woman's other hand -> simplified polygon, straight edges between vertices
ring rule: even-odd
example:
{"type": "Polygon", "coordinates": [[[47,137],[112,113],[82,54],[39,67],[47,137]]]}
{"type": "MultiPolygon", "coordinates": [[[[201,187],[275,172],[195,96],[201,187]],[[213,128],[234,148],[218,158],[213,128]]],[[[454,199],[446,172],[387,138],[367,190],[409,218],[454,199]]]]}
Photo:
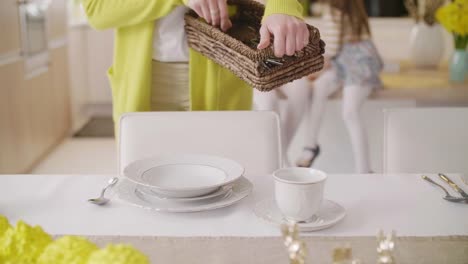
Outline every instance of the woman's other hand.
{"type": "Polygon", "coordinates": [[[302,50],[309,42],[309,31],[305,23],[296,17],[282,14],[273,14],[264,19],[260,32],[261,39],[257,49],[263,49],[269,46],[271,42],[271,35],[275,36],[273,45],[276,58],[277,57],[283,57],[285,54],[291,56],[297,51],[302,50]]]}
{"type": "Polygon", "coordinates": [[[204,18],[206,22],[214,26],[218,26],[224,31],[228,30],[232,25],[228,13],[227,0],[187,0],[187,6],[194,10],[200,17],[204,18]]]}

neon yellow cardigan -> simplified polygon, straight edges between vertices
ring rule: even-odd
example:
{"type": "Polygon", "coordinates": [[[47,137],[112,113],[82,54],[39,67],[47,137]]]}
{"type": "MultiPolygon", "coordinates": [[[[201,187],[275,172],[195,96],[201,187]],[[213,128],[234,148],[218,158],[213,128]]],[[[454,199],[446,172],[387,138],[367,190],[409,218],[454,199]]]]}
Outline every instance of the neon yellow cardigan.
{"type": "MultiPolygon", "coordinates": [[[[108,77],[112,86],[113,112],[114,121],[118,121],[122,113],[129,112],[150,111],[151,74],[153,47],[153,33],[156,20],[170,13],[177,6],[185,3],[180,0],[83,0],[83,6],[91,26],[97,29],[115,28],[115,38],[113,64],[108,71],[108,77]]],[[[219,66],[191,49],[189,67],[191,106],[191,110],[250,110],[252,105],[252,89],[243,81],[235,76],[228,70],[219,66]]],[[[277,13],[286,14],[302,18],[302,7],[297,0],[268,0],[264,17],[277,13]]]]}

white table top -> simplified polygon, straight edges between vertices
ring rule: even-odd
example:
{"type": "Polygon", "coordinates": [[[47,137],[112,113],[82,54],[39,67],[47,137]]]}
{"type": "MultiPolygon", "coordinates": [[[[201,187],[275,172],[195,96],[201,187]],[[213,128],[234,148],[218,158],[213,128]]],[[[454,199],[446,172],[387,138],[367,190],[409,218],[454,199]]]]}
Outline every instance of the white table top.
{"type": "MultiPolygon", "coordinates": [[[[256,201],[270,197],[273,192],[273,184],[271,176],[248,177],[254,184],[254,193],[234,206],[208,212],[181,214],[158,213],[133,207],[115,199],[103,208],[86,202],[88,198],[97,196],[111,175],[0,175],[0,214],[5,215],[14,223],[21,219],[31,224],[41,225],[46,231],[53,234],[99,235],[146,236],[165,236],[178,237],[201,236],[240,236],[255,237],[280,235],[279,229],[256,217],[252,210],[256,201]]],[[[468,235],[468,205],[451,203],[442,199],[443,193],[420,178],[420,175],[375,175],[329,175],[326,185],[325,198],[341,203],[347,210],[347,215],[343,221],[331,228],[309,234],[324,236],[374,236],[380,228],[387,231],[396,230],[399,236],[433,236],[468,235]]],[[[453,180],[468,191],[468,185],[464,184],[458,175],[450,175],[453,180]]],[[[429,176],[438,181],[435,175],[429,176]]]]}

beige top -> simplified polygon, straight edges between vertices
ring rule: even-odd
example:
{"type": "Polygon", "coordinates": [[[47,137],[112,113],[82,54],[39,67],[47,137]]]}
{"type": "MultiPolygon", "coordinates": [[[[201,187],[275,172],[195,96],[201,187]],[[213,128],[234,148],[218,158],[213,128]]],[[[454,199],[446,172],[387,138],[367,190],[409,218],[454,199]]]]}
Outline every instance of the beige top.
{"type": "MultiPolygon", "coordinates": [[[[340,48],[340,43],[341,21],[342,17],[340,11],[336,9],[333,9],[327,5],[324,8],[322,15],[323,25],[321,29],[321,36],[326,44],[325,53],[326,56],[331,57],[336,56],[340,48]]],[[[370,38],[368,34],[362,35],[359,39],[357,36],[353,36],[350,24],[345,21],[343,31],[343,43],[352,42],[356,41],[356,39],[365,40],[370,38]]],[[[345,15],[344,19],[348,19],[345,15]]]]}
{"type": "Polygon", "coordinates": [[[184,6],[179,6],[166,16],[156,21],[153,36],[153,59],[162,62],[188,62],[189,58],[189,51],[184,26],[185,25],[184,18],[185,13],[190,9],[184,6]]]}

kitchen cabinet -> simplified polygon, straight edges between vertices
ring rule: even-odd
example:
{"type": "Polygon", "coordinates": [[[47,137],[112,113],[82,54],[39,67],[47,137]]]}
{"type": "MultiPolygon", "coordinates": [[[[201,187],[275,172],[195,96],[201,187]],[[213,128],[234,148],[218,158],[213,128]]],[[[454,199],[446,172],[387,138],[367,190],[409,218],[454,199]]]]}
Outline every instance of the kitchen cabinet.
{"type": "MultiPolygon", "coordinates": [[[[25,52],[19,53],[21,49],[20,26],[18,22],[19,7],[16,0],[0,1],[0,21],[3,32],[2,41],[0,41],[0,174],[7,173],[27,173],[70,133],[70,110],[67,45],[67,31],[65,5],[64,0],[53,0],[47,14],[47,22],[50,29],[48,37],[49,43],[42,52],[47,54],[46,66],[31,73],[27,70],[27,64],[30,59],[30,55],[25,52]]],[[[37,38],[27,38],[30,42],[37,38]]]]}
{"type": "Polygon", "coordinates": [[[16,93],[15,89],[19,89],[21,85],[20,77],[23,63],[18,62],[0,66],[0,80],[2,81],[0,85],[0,173],[14,173],[23,168],[17,158],[21,155],[20,151],[20,147],[18,143],[21,139],[21,134],[19,130],[18,117],[16,110],[16,103],[13,99],[16,93]]]}
{"type": "Polygon", "coordinates": [[[32,153],[34,157],[42,157],[48,148],[53,145],[54,141],[51,124],[53,121],[51,114],[53,110],[54,105],[51,101],[50,87],[50,69],[48,72],[41,74],[29,79],[26,79],[23,83],[24,97],[21,98],[22,105],[28,109],[27,119],[30,127],[28,132],[29,140],[28,150],[32,153]]]}
{"type": "Polygon", "coordinates": [[[0,134],[0,173],[23,173],[28,171],[68,135],[70,128],[70,119],[67,63],[66,46],[51,51],[51,62],[48,70],[31,78],[24,78],[23,61],[6,65],[0,67],[0,79],[3,83],[0,87],[0,134]]]}
{"type": "Polygon", "coordinates": [[[52,111],[53,127],[53,133],[55,138],[62,138],[66,136],[70,130],[71,122],[70,97],[69,82],[69,75],[67,51],[67,47],[61,47],[51,51],[51,81],[50,79],[51,87],[51,96],[54,107],[54,111],[52,111]]]}
{"type": "Polygon", "coordinates": [[[4,56],[13,52],[19,53],[20,49],[20,31],[18,10],[18,6],[16,1],[10,0],[0,0],[0,32],[2,33],[2,37],[0,43],[0,57],[4,56]]]}
{"type": "Polygon", "coordinates": [[[68,0],[53,0],[50,5],[47,13],[48,19],[48,34],[49,39],[53,39],[62,38],[67,34],[67,15],[66,8],[68,0]]]}

